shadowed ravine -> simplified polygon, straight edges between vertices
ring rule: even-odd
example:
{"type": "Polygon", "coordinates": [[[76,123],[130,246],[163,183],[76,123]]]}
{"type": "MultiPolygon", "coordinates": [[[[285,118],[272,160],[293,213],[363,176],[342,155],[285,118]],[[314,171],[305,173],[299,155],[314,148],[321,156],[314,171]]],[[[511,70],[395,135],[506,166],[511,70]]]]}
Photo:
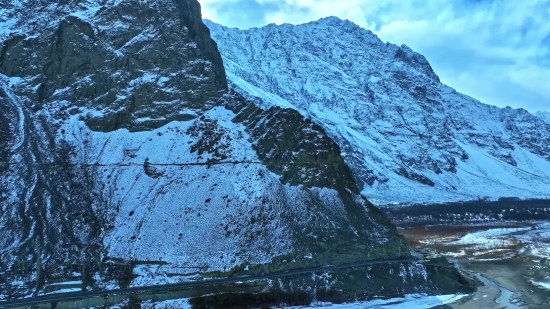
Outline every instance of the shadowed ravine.
{"type": "Polygon", "coordinates": [[[92,254],[99,249],[98,237],[100,209],[91,209],[100,199],[94,200],[93,192],[82,189],[91,188],[93,168],[72,167],[68,165],[71,148],[68,144],[61,142],[56,145],[52,133],[44,129],[44,119],[37,119],[12,91],[9,83],[4,76],[2,90],[5,95],[4,100],[11,105],[16,121],[9,159],[9,170],[2,175],[6,184],[13,188],[18,187],[23,189],[19,192],[15,189],[6,202],[2,203],[4,210],[2,217],[3,241],[5,245],[1,253],[11,253],[3,261],[29,260],[47,265],[50,262],[59,263],[68,257],[60,251],[60,247],[68,247],[84,256],[92,254]]]}
{"type": "MultiPolygon", "coordinates": [[[[5,222],[0,228],[7,230],[20,230],[19,240],[16,235],[9,233],[5,231],[2,235],[12,235],[11,239],[1,239],[8,247],[2,250],[2,253],[12,250],[17,250],[33,242],[32,239],[35,234],[37,226],[43,225],[44,219],[32,206],[32,202],[37,202],[35,189],[38,181],[35,156],[29,142],[29,113],[17,97],[13,94],[7,77],[1,75],[2,83],[2,89],[4,96],[4,100],[12,109],[15,120],[13,134],[8,160],[17,163],[9,167],[11,169],[2,176],[7,178],[6,183],[16,187],[15,183],[23,184],[23,189],[18,196],[13,197],[5,204],[3,215],[5,222]],[[37,219],[31,222],[30,215],[37,219]]],[[[22,252],[18,254],[27,255],[22,252]]],[[[39,231],[43,230],[39,227],[39,231]]]]}

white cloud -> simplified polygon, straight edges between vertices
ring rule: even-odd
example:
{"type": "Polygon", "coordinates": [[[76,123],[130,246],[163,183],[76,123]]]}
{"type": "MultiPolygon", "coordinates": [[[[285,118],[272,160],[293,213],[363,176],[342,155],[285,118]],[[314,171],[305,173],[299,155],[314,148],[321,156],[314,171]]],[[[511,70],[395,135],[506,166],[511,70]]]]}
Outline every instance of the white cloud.
{"type": "MultiPolygon", "coordinates": [[[[489,104],[501,106],[523,107],[532,111],[540,109],[550,111],[550,89],[547,85],[550,75],[550,0],[525,0],[519,1],[493,0],[349,0],[336,2],[332,0],[255,0],[265,10],[251,12],[257,15],[256,19],[248,19],[246,24],[239,19],[228,15],[220,18],[220,3],[237,5],[254,0],[198,0],[204,5],[203,14],[224,25],[241,27],[260,26],[270,23],[283,23],[300,24],[328,16],[335,16],[352,21],[362,27],[373,31],[383,40],[399,45],[406,44],[414,50],[426,56],[443,82],[462,92],[489,104]]],[[[247,7],[242,5],[237,9],[246,11],[247,7]]]]}

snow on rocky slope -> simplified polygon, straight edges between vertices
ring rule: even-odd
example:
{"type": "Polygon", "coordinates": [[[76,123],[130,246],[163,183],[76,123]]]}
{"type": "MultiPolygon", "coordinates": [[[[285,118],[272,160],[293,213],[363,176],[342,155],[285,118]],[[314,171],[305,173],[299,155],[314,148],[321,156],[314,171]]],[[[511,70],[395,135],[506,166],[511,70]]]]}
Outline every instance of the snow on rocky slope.
{"type": "Polygon", "coordinates": [[[68,1],[61,3],[46,1],[11,1],[1,9],[0,105],[4,111],[2,132],[3,154],[2,176],[0,252],[8,263],[18,256],[43,257],[43,263],[88,259],[99,255],[128,260],[166,261],[173,264],[200,267],[204,270],[228,270],[243,263],[262,264],[282,255],[309,256],[313,262],[326,263],[327,253],[336,250],[315,239],[322,238],[340,248],[342,261],[337,254],[329,256],[337,263],[367,258],[408,256],[406,244],[386,218],[362,197],[334,142],[319,128],[294,111],[259,110],[236,94],[228,92],[222,60],[200,17],[200,6],[195,0],[151,2],[101,1],[68,1]],[[286,130],[303,135],[299,141],[287,136],[286,130]]]}
{"type": "MultiPolygon", "coordinates": [[[[57,2],[35,0],[31,1],[2,1],[0,14],[0,273],[17,263],[35,266],[38,283],[44,276],[53,274],[60,263],[96,263],[97,259],[159,263],[187,273],[235,271],[249,274],[368,260],[405,258],[410,256],[406,242],[381,212],[362,196],[350,170],[343,160],[339,146],[320,127],[294,110],[276,107],[260,108],[228,88],[222,59],[207,27],[202,22],[197,0],[166,0],[156,1],[74,0],[57,2]]],[[[412,263],[375,266],[371,271],[357,270],[357,275],[370,279],[358,284],[343,272],[335,274],[331,284],[347,287],[350,299],[366,290],[387,295],[396,295],[408,292],[453,292],[471,290],[455,270],[412,263]]],[[[292,287],[329,287],[322,281],[307,276],[286,284],[292,287]]],[[[0,275],[0,288],[9,287],[8,277],[0,275]]],[[[120,284],[130,284],[124,274],[116,272],[120,284]]],[[[100,284],[103,279],[96,273],[88,284],[100,284]]],[[[8,297],[27,296],[30,291],[13,293],[8,297]]]]}
{"type": "Polygon", "coordinates": [[[543,119],[546,123],[550,124],[550,112],[546,111],[538,111],[535,115],[543,119]]]}
{"type": "Polygon", "coordinates": [[[426,59],[407,47],[382,42],[373,33],[350,22],[332,17],[297,26],[287,24],[242,30],[224,27],[209,21],[205,21],[220,49],[230,86],[243,95],[262,107],[277,106],[294,109],[322,126],[341,147],[344,159],[351,167],[364,195],[379,205],[394,202],[438,202],[514,196],[525,198],[550,198],[550,124],[522,109],[499,108],[481,103],[442,84],[426,59]]]}

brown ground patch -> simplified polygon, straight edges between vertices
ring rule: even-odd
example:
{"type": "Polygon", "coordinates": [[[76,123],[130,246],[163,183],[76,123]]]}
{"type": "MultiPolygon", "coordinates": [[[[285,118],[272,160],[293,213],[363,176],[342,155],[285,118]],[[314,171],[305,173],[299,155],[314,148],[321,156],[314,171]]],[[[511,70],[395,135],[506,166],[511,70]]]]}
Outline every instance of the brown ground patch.
{"type": "MultiPolygon", "coordinates": [[[[521,243],[513,240],[511,245],[506,245],[489,249],[481,250],[471,245],[466,245],[448,244],[459,239],[469,233],[487,230],[497,228],[510,228],[510,225],[499,226],[491,225],[480,225],[472,226],[429,226],[418,228],[399,229],[399,233],[403,235],[411,248],[430,248],[445,255],[445,253],[457,253],[464,252],[465,256],[475,257],[477,259],[488,259],[507,256],[510,257],[521,248],[521,243]]],[[[512,226],[516,228],[521,226],[512,226]]]]}
{"type": "Polygon", "coordinates": [[[500,228],[493,226],[425,226],[427,227],[400,229],[399,231],[407,240],[410,246],[414,248],[422,247],[426,247],[426,241],[433,241],[439,243],[447,242],[456,240],[469,233],[486,230],[493,228],[500,228]]]}

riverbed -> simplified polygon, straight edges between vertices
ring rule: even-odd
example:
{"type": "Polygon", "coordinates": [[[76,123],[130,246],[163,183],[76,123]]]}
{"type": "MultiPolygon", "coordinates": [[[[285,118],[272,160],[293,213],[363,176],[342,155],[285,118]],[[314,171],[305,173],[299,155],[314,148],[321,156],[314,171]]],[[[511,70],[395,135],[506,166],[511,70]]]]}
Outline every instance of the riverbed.
{"type": "Polygon", "coordinates": [[[476,309],[481,308],[536,309],[550,309],[550,224],[542,222],[535,223],[522,223],[514,226],[509,224],[502,226],[468,226],[451,228],[447,226],[424,228],[405,229],[401,232],[407,237],[412,245],[418,248],[429,249],[435,254],[444,256],[451,261],[467,276],[477,279],[486,284],[475,293],[457,302],[433,308],[476,309]]]}

